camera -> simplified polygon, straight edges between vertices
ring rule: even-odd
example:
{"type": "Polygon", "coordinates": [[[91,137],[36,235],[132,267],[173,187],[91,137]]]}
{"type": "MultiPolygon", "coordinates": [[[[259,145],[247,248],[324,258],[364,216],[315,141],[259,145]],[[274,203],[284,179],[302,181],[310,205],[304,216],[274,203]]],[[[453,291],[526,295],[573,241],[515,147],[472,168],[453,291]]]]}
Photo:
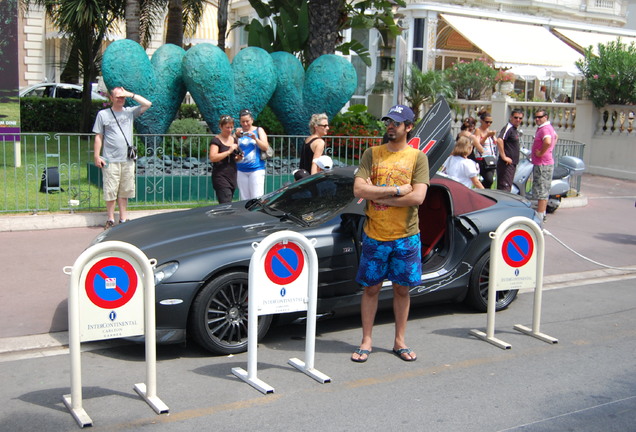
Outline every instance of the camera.
{"type": "Polygon", "coordinates": [[[251,133],[247,132],[244,132],[244,130],[241,134],[243,135],[241,136],[247,136],[251,133]]]}
{"type": "Polygon", "coordinates": [[[235,150],[234,148],[233,155],[236,156],[242,156],[243,154],[243,153],[240,148],[236,148],[235,150]]]}

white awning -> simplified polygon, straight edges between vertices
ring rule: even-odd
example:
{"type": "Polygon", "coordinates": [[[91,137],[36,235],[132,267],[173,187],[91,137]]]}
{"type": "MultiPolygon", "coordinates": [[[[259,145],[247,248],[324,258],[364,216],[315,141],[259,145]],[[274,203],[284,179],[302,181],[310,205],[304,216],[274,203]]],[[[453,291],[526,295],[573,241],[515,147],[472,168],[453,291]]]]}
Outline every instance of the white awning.
{"type": "Polygon", "coordinates": [[[541,66],[527,65],[523,65],[519,66],[514,66],[506,71],[512,73],[517,77],[515,78],[526,81],[532,81],[536,79],[543,81],[549,79],[548,72],[546,68],[541,66]]]}
{"type": "Polygon", "coordinates": [[[446,14],[441,14],[443,19],[465,38],[478,47],[492,59],[496,67],[510,67],[522,65],[533,65],[551,67],[573,66],[576,61],[582,58],[581,54],[562,41],[543,26],[500,21],[446,14]]]}
{"type": "Polygon", "coordinates": [[[593,53],[598,55],[597,48],[598,44],[606,44],[612,41],[616,41],[620,36],[621,42],[628,44],[633,42],[636,43],[636,37],[632,37],[616,34],[604,33],[589,31],[576,30],[560,28],[554,28],[554,32],[573,46],[581,53],[586,49],[591,46],[593,47],[593,53]]]}

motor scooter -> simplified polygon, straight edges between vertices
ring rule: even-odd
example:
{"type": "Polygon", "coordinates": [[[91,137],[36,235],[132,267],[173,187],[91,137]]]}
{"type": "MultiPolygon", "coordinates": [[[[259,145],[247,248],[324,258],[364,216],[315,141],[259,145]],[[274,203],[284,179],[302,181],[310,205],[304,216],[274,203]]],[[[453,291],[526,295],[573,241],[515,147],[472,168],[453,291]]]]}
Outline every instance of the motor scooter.
{"type": "MultiPolygon", "coordinates": [[[[551,183],[547,205],[546,213],[552,213],[558,209],[561,203],[561,199],[566,196],[570,190],[570,180],[574,177],[582,175],[585,169],[585,164],[581,159],[573,156],[566,155],[561,157],[556,161],[553,173],[553,178],[551,183]]],[[[531,184],[533,169],[533,165],[531,161],[531,150],[527,148],[521,148],[521,158],[517,166],[511,190],[512,193],[519,194],[534,202],[538,201],[532,197],[531,184]]]]}

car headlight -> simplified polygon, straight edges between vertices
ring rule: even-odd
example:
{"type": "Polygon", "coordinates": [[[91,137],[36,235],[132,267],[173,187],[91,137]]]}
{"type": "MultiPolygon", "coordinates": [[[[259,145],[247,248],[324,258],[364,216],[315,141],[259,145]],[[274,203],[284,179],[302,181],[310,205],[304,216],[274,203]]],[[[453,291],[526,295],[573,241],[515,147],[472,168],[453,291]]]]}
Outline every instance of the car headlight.
{"type": "Polygon", "coordinates": [[[177,270],[179,266],[179,262],[173,261],[172,262],[168,262],[156,267],[154,270],[154,281],[156,285],[170,278],[177,270]]]}

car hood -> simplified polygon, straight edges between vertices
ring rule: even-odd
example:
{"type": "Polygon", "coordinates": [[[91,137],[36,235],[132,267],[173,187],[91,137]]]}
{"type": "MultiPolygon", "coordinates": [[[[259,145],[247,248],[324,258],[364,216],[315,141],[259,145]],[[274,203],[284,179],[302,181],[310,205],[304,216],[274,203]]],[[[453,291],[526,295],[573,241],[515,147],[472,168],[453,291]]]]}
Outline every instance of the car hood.
{"type": "Polygon", "coordinates": [[[116,240],[132,244],[144,252],[148,258],[155,258],[159,265],[168,260],[180,259],[206,250],[223,248],[230,243],[234,245],[244,242],[250,244],[274,232],[286,229],[298,229],[297,225],[289,221],[284,221],[259,211],[249,211],[245,209],[245,202],[238,202],[230,205],[219,205],[199,208],[183,211],[165,213],[146,217],[114,227],[96,237],[93,243],[116,240]]]}

